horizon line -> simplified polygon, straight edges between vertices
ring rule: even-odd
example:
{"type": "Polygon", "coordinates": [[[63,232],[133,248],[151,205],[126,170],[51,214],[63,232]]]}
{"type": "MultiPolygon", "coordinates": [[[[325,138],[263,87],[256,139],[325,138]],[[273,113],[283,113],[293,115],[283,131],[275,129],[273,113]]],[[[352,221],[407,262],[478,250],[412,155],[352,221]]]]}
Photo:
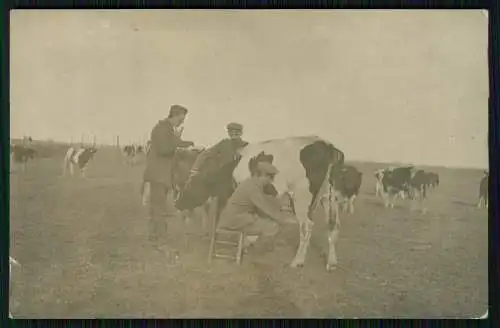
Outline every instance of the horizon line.
{"type": "MultiPolygon", "coordinates": [[[[347,163],[367,163],[385,165],[389,164],[404,165],[410,165],[424,167],[448,168],[455,169],[466,169],[489,170],[489,164],[487,167],[481,166],[475,166],[453,165],[436,164],[428,163],[406,162],[396,160],[392,161],[387,161],[381,162],[376,160],[355,158],[346,160],[347,163]]],[[[50,138],[46,139],[33,139],[32,137],[33,142],[51,142],[64,145],[77,145],[81,143],[80,141],[75,141],[72,143],[55,139],[50,138]]],[[[112,144],[108,142],[101,143],[97,142],[96,145],[103,146],[116,147],[116,144],[112,144]]],[[[10,142],[17,140],[22,141],[23,137],[16,137],[14,138],[10,137],[10,142]]],[[[120,144],[120,148],[124,146],[129,144],[128,142],[126,143],[120,144]]],[[[84,144],[92,144],[92,142],[84,142],[84,144]]]]}

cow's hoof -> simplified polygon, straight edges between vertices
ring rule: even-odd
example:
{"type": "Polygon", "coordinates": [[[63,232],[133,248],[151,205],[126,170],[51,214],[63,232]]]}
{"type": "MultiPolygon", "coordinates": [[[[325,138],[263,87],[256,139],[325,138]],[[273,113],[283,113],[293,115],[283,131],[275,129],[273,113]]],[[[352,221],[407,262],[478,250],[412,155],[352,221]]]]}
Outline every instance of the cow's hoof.
{"type": "Polygon", "coordinates": [[[326,271],[328,272],[332,272],[336,270],[337,269],[337,265],[335,264],[327,264],[326,267],[326,271]]]}
{"type": "Polygon", "coordinates": [[[295,269],[296,268],[303,268],[304,266],[304,262],[295,262],[295,261],[291,263],[290,266],[290,267],[295,269]]]}

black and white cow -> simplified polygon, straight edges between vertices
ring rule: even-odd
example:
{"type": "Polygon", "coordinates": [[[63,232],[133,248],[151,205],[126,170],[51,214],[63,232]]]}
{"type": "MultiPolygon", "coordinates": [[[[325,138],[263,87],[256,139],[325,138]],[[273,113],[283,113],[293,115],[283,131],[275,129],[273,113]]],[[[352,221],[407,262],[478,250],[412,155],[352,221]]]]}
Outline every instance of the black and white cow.
{"type": "Polygon", "coordinates": [[[480,182],[479,189],[479,199],[477,207],[480,208],[484,207],[487,208],[488,206],[488,202],[489,192],[488,193],[489,186],[489,172],[485,171],[483,177],[480,182]]]}
{"type": "Polygon", "coordinates": [[[406,167],[397,167],[390,170],[385,170],[382,175],[381,181],[382,185],[382,196],[385,202],[385,207],[394,207],[394,202],[397,196],[406,193],[408,194],[410,191],[410,184],[414,167],[412,166],[408,166],[406,167]]]}
{"type": "Polygon", "coordinates": [[[140,155],[145,155],[145,153],[144,146],[140,145],[126,145],[123,149],[123,155],[125,156],[126,162],[126,163],[130,165],[134,165],[137,164],[140,155]]]}
{"type": "MultiPolygon", "coordinates": [[[[391,166],[386,168],[379,169],[374,172],[374,175],[376,179],[375,194],[376,197],[380,196],[384,199],[384,192],[383,183],[382,181],[385,173],[392,172],[396,167],[391,166]]],[[[403,201],[406,197],[406,195],[407,191],[403,189],[394,195],[396,199],[399,196],[403,201]]]]}
{"type": "Polygon", "coordinates": [[[33,160],[37,154],[36,150],[30,147],[25,146],[21,145],[11,145],[11,147],[10,152],[12,161],[17,164],[22,164],[21,168],[23,172],[26,171],[27,163],[29,160],[33,160]]]}
{"type": "Polygon", "coordinates": [[[269,161],[280,171],[275,177],[274,186],[278,197],[288,196],[292,199],[294,212],[299,223],[300,241],[295,257],[291,263],[292,268],[303,266],[311,236],[313,224],[313,213],[321,204],[325,212],[328,230],[329,251],[326,269],[333,270],[337,263],[337,258],[335,246],[340,230],[340,223],[338,207],[335,197],[334,181],[344,162],[344,154],[330,143],[316,136],[299,136],[248,144],[239,150],[239,157],[228,163],[219,163],[215,160],[203,164],[187,186],[181,190],[175,206],[180,210],[192,209],[202,205],[211,197],[216,197],[218,203],[217,210],[217,218],[234,190],[237,184],[250,177],[253,169],[259,161],[269,161]]]}
{"type": "Polygon", "coordinates": [[[358,195],[359,191],[362,181],[362,173],[358,171],[354,166],[344,165],[341,169],[339,174],[334,178],[335,185],[335,189],[337,192],[337,197],[339,201],[343,204],[343,209],[345,213],[348,209],[351,214],[355,213],[354,212],[354,201],[358,195]]]}
{"type": "Polygon", "coordinates": [[[74,174],[74,166],[76,165],[78,168],[82,177],[86,177],[85,172],[87,168],[88,164],[93,158],[97,150],[95,147],[85,147],[77,149],[70,147],[67,152],[64,158],[63,167],[63,176],[66,176],[67,170],[69,167],[71,176],[75,175],[74,174]]]}

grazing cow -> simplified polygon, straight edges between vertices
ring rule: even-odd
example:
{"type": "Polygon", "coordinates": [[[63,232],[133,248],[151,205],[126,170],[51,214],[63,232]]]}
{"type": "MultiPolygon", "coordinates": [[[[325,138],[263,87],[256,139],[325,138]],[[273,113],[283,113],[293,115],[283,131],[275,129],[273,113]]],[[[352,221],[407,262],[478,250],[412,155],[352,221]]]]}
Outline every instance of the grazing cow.
{"type": "Polygon", "coordinates": [[[383,189],[382,191],[382,195],[384,199],[386,208],[390,206],[392,209],[394,206],[394,202],[397,196],[406,193],[410,193],[410,183],[412,175],[414,168],[412,165],[407,167],[398,167],[391,170],[387,170],[383,173],[381,181],[383,189]],[[391,199],[391,195],[392,197],[392,202],[391,199]]]}
{"type": "Polygon", "coordinates": [[[123,155],[124,155],[126,159],[126,163],[130,165],[134,165],[137,163],[138,157],[139,156],[145,154],[144,149],[144,147],[140,145],[126,145],[123,149],[123,155]]]}
{"type": "Polygon", "coordinates": [[[489,187],[489,172],[485,171],[483,177],[480,182],[479,191],[479,199],[477,207],[480,208],[484,206],[486,209],[488,206],[488,199],[489,195],[488,191],[489,187]]]}
{"type": "Polygon", "coordinates": [[[313,223],[312,219],[314,212],[320,204],[325,211],[328,229],[329,251],[326,269],[331,271],[337,265],[337,259],[335,246],[340,230],[340,224],[338,206],[335,200],[334,180],[344,162],[344,154],[330,143],[316,136],[304,136],[271,140],[257,143],[250,143],[238,151],[239,155],[227,163],[219,163],[216,158],[205,162],[191,179],[190,183],[182,190],[176,201],[176,207],[181,210],[194,208],[203,204],[212,196],[217,198],[217,218],[227,201],[234,191],[236,186],[254,173],[258,163],[264,161],[272,164],[280,171],[275,177],[273,189],[266,192],[280,197],[289,196],[293,203],[293,209],[299,223],[300,241],[295,257],[291,263],[291,267],[303,267],[311,235],[313,223]]]}
{"type": "Polygon", "coordinates": [[[354,200],[358,195],[359,191],[362,181],[362,173],[352,166],[344,165],[337,176],[333,178],[335,183],[335,188],[338,193],[337,197],[338,197],[343,204],[343,209],[345,213],[349,209],[350,214],[354,214],[354,200]]]}
{"type": "Polygon", "coordinates": [[[77,150],[71,146],[67,152],[64,158],[63,167],[63,176],[66,176],[67,169],[69,166],[71,176],[75,175],[74,174],[74,166],[77,165],[79,170],[82,177],[86,177],[85,172],[87,168],[89,161],[92,160],[97,150],[95,147],[84,147],[77,150]]]}
{"type": "Polygon", "coordinates": [[[14,162],[22,165],[22,172],[26,171],[27,162],[34,159],[37,154],[36,150],[32,148],[26,146],[18,145],[12,145],[10,150],[11,156],[14,162]]]}
{"type": "MultiPolygon", "coordinates": [[[[376,180],[375,192],[375,196],[380,196],[384,199],[383,186],[383,182],[382,182],[384,174],[388,172],[391,172],[396,168],[391,166],[386,168],[376,170],[374,173],[376,180]]],[[[399,192],[395,194],[395,198],[400,197],[403,201],[406,197],[406,190],[400,190],[399,192]]]]}

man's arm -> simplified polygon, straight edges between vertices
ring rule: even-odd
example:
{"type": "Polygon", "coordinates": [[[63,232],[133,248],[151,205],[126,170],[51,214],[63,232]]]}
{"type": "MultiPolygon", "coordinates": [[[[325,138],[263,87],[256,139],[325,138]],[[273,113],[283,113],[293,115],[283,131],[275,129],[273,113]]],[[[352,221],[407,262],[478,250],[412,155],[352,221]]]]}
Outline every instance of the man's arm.
{"type": "Polygon", "coordinates": [[[173,129],[169,129],[161,125],[157,125],[153,130],[151,136],[151,143],[157,154],[164,156],[173,156],[175,152],[176,148],[181,147],[185,148],[194,144],[189,141],[183,141],[179,138],[175,136],[173,129]]]}
{"type": "Polygon", "coordinates": [[[269,217],[281,224],[286,218],[286,214],[281,212],[281,204],[279,199],[269,196],[264,195],[263,191],[259,190],[259,188],[255,187],[250,190],[250,197],[252,202],[257,209],[262,212],[269,217]]]}

